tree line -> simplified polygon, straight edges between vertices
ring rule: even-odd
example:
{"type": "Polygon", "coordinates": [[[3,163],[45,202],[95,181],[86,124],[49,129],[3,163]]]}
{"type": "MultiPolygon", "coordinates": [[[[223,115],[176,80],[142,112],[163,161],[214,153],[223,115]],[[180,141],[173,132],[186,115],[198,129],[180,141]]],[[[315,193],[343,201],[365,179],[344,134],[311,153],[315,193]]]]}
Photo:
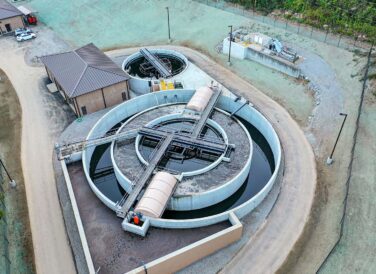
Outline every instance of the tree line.
{"type": "Polygon", "coordinates": [[[356,39],[360,38],[368,41],[375,42],[376,38],[376,0],[284,0],[225,0],[228,2],[238,4],[247,9],[252,9],[263,13],[266,15],[280,10],[280,15],[288,19],[303,23],[322,29],[327,29],[336,33],[352,36],[356,39]]]}

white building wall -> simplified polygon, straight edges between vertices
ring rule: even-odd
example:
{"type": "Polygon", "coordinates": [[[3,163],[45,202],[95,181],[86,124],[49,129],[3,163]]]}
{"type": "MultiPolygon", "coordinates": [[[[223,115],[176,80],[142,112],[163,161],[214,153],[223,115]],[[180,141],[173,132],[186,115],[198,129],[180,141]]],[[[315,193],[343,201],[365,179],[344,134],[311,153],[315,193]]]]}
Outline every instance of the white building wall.
{"type": "MultiPolygon", "coordinates": [[[[231,57],[234,57],[242,60],[246,58],[247,48],[237,43],[233,43],[235,42],[231,43],[231,57]]],[[[228,37],[223,40],[223,47],[222,51],[223,53],[228,55],[229,51],[229,47],[230,43],[229,37],[228,37]]]]}

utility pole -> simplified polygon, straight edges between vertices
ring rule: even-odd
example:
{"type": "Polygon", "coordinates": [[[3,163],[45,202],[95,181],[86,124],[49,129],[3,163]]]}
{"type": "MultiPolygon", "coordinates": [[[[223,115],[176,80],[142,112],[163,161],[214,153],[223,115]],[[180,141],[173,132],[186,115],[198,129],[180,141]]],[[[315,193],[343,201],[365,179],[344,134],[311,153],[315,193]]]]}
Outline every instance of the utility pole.
{"type": "Polygon", "coordinates": [[[229,46],[228,61],[228,65],[231,65],[231,53],[232,37],[232,28],[233,26],[231,25],[227,27],[231,28],[230,29],[229,38],[229,46]]]}
{"type": "Polygon", "coordinates": [[[170,27],[170,22],[169,11],[169,7],[166,7],[167,14],[168,28],[168,36],[169,42],[171,42],[170,27]]]}
{"type": "Polygon", "coordinates": [[[326,160],[327,165],[329,165],[333,163],[333,158],[332,158],[337,144],[343,128],[346,120],[347,118],[347,114],[345,113],[341,113],[338,115],[344,116],[344,118],[339,132],[335,142],[334,146],[330,155],[327,159],[327,162],[326,160]]]}

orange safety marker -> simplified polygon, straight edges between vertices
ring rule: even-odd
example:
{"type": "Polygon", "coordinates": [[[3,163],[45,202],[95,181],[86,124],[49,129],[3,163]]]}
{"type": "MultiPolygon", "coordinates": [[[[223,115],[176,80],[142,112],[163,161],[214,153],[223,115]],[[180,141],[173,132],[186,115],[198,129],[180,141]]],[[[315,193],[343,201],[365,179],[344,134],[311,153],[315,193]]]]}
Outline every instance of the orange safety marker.
{"type": "Polygon", "coordinates": [[[140,221],[138,216],[137,215],[133,217],[134,224],[138,225],[140,221]]]}

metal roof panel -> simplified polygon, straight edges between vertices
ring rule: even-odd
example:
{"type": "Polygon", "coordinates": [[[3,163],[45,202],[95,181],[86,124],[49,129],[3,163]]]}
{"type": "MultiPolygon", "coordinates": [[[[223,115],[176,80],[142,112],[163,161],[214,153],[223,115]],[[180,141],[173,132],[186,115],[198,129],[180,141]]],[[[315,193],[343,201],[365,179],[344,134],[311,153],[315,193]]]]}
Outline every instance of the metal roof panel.
{"type": "Polygon", "coordinates": [[[6,1],[4,0],[0,0],[0,20],[9,18],[17,16],[23,15],[17,8],[6,1]]]}
{"type": "Polygon", "coordinates": [[[51,72],[58,83],[62,86],[68,97],[75,97],[124,81],[128,80],[129,76],[108,57],[93,44],[91,43],[74,51],[46,56],[41,57],[41,60],[44,64],[51,72]]]}

